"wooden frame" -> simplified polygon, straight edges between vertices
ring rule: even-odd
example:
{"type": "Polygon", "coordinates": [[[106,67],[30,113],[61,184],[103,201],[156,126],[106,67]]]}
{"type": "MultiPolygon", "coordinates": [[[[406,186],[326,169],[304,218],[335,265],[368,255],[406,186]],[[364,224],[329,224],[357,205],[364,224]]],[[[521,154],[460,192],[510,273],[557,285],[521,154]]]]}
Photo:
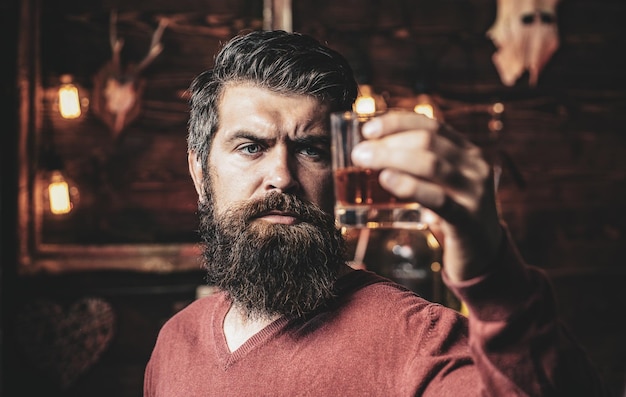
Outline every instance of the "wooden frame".
{"type": "MultiPolygon", "coordinates": [[[[92,183],[83,186],[86,199],[82,201],[82,212],[75,220],[68,216],[56,219],[47,213],[42,193],[45,188],[41,174],[46,165],[42,155],[51,133],[61,136],[63,147],[57,147],[60,157],[66,157],[77,175],[84,180],[94,179],[84,169],[92,153],[79,151],[86,141],[101,149],[103,139],[94,138],[99,131],[101,137],[105,136],[106,127],[93,119],[72,125],[52,115],[48,98],[50,82],[45,80],[46,73],[42,55],[42,3],[38,0],[23,0],[21,4],[19,38],[17,88],[19,97],[18,152],[19,169],[18,184],[18,240],[19,274],[54,272],[109,270],[127,270],[143,272],[167,272],[199,269],[199,249],[193,225],[182,235],[174,238],[170,235],[131,238],[106,236],[93,226],[99,222],[93,222],[77,230],[71,230],[73,226],[101,212],[101,204],[108,199],[97,199],[101,192],[88,190],[103,183],[92,183]]],[[[195,191],[186,170],[184,134],[186,99],[181,97],[174,99],[176,114],[170,124],[174,134],[165,128],[161,131],[146,131],[146,126],[140,123],[128,132],[135,141],[135,148],[151,132],[151,145],[139,153],[127,150],[118,142],[108,144],[107,162],[118,166],[105,172],[111,174],[139,162],[138,158],[152,152],[152,147],[160,148],[160,159],[147,162],[154,168],[160,165],[170,166],[170,161],[162,160],[166,156],[176,156],[176,173],[168,169],[151,180],[148,176],[133,186],[133,190],[119,202],[125,203],[128,197],[134,205],[122,209],[128,214],[143,210],[144,220],[156,214],[167,220],[157,225],[149,222],[151,231],[169,231],[168,226],[176,227],[183,215],[187,221],[196,217],[195,191]],[[144,209],[146,197],[156,197],[144,209]],[[173,209],[164,207],[168,202],[180,206],[173,209]],[[145,192],[144,196],[137,197],[137,191],[145,192]],[[168,181],[163,181],[163,174],[168,174],[168,181]],[[186,203],[182,208],[179,204],[180,200],[186,203]]],[[[117,213],[111,209],[108,213],[98,215],[100,223],[110,220],[117,213]]],[[[188,82],[192,76],[185,75],[177,80],[188,82]]],[[[128,225],[122,224],[117,230],[123,229],[128,225]]],[[[119,191],[108,197],[119,196],[119,191]]],[[[170,111],[172,106],[164,105],[170,111]]]]}

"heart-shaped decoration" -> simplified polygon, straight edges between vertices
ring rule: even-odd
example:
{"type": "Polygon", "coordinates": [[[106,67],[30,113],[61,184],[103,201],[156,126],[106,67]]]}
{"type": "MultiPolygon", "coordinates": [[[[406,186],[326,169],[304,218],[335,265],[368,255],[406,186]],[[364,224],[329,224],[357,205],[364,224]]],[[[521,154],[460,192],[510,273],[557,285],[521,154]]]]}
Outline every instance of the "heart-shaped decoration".
{"type": "Polygon", "coordinates": [[[34,301],[27,304],[18,312],[16,325],[17,339],[27,356],[34,364],[57,380],[62,388],[67,388],[83,373],[99,360],[101,355],[108,347],[114,334],[115,316],[112,308],[108,302],[98,298],[84,298],[77,301],[66,310],[59,304],[43,300],[34,301]]]}

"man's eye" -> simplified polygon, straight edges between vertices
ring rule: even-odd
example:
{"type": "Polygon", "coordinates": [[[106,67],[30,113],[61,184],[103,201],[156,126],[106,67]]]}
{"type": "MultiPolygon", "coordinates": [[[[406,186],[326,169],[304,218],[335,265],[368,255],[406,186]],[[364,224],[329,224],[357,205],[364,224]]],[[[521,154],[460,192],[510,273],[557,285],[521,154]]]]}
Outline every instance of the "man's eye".
{"type": "Polygon", "coordinates": [[[250,144],[247,144],[239,148],[240,151],[246,154],[256,154],[261,153],[262,149],[261,145],[254,143],[250,144]]]}
{"type": "Polygon", "coordinates": [[[300,149],[299,152],[308,157],[310,157],[316,159],[324,159],[329,156],[328,155],[326,151],[320,148],[313,146],[305,146],[300,149]]]}

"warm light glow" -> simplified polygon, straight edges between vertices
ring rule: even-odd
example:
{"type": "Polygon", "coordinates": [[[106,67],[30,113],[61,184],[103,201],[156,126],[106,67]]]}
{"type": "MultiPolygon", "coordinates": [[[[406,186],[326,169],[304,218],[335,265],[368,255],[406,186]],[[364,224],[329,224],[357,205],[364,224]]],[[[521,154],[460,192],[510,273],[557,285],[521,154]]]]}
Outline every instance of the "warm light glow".
{"type": "Polygon", "coordinates": [[[51,212],[56,215],[65,214],[71,212],[72,206],[70,196],[69,186],[59,171],[54,171],[51,178],[48,188],[50,208],[51,212]]]}
{"type": "Polygon", "coordinates": [[[419,104],[414,107],[414,112],[420,114],[421,114],[429,118],[434,119],[434,110],[431,104],[419,104]]]}
{"type": "Polygon", "coordinates": [[[504,112],[504,104],[500,102],[497,102],[493,104],[492,109],[493,113],[498,114],[500,114],[504,112]]]}
{"type": "Polygon", "coordinates": [[[62,117],[68,119],[72,119],[77,118],[81,116],[81,105],[78,90],[76,86],[70,83],[62,84],[59,90],[59,98],[58,96],[59,104],[59,110],[62,117]]]}
{"type": "Polygon", "coordinates": [[[416,99],[416,104],[413,109],[415,113],[421,114],[429,118],[434,119],[440,119],[441,116],[439,111],[436,107],[436,105],[431,97],[427,94],[419,94],[416,99]]]}
{"type": "Polygon", "coordinates": [[[364,85],[359,85],[359,94],[355,102],[353,107],[354,111],[360,115],[373,115],[377,111],[382,110],[386,107],[383,100],[380,96],[375,94],[371,86],[366,84],[362,84],[364,85]]]}
{"type": "Polygon", "coordinates": [[[355,102],[355,110],[358,114],[363,115],[367,115],[375,113],[376,109],[375,100],[372,96],[359,96],[355,102]]]}
{"type": "Polygon", "coordinates": [[[427,237],[426,238],[428,247],[434,250],[440,248],[440,245],[437,239],[432,233],[428,233],[427,237]]]}

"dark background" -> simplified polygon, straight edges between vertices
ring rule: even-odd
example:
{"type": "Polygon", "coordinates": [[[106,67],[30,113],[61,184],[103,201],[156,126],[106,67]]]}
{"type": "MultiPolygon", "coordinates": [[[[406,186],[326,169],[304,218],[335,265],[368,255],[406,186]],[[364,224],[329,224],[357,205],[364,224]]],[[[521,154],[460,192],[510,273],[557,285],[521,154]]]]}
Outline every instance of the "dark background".
{"type": "MultiPolygon", "coordinates": [[[[310,33],[347,55],[361,83],[369,83],[392,104],[423,91],[436,97],[447,121],[479,144],[504,167],[499,193],[502,213],[525,258],[551,274],[563,318],[588,351],[617,397],[624,394],[626,367],[626,343],[620,326],[626,312],[625,280],[626,228],[626,89],[623,76],[626,3],[621,0],[563,0],[558,10],[561,44],[533,88],[524,77],[513,87],[503,86],[490,59],[495,47],[484,34],[496,18],[495,0],[400,1],[349,1],[293,0],[293,30],[310,33]],[[489,132],[489,105],[496,101],[504,102],[503,129],[495,139],[489,132]]],[[[218,45],[243,28],[258,27],[261,19],[261,1],[100,1],[44,0],[41,30],[41,84],[48,87],[60,73],[74,73],[88,89],[98,68],[111,57],[108,45],[108,12],[115,7],[130,18],[120,25],[120,36],[127,38],[122,60],[137,61],[145,55],[157,15],[184,15],[179,25],[167,29],[163,36],[164,52],[145,72],[146,87],[143,111],[119,142],[112,141],[103,125],[91,115],[80,125],[55,125],[55,114],[44,105],[45,122],[39,135],[46,138],[54,130],[55,142],[69,166],[91,191],[101,188],[89,172],[103,171],[117,180],[113,192],[129,192],[135,206],[111,209],[121,222],[50,224],[50,237],[62,241],[159,242],[195,239],[186,226],[193,227],[193,195],[184,160],[185,89],[193,76],[210,65],[218,45]],[[102,169],[85,167],[85,158],[117,158],[102,169]],[[166,215],[155,216],[159,208],[167,208],[166,215]],[[168,236],[169,225],[180,228],[168,236]],[[93,156],[95,145],[102,151],[93,156]]],[[[20,1],[10,0],[0,4],[2,23],[2,100],[1,254],[2,360],[0,388],[3,396],[141,396],[143,370],[161,323],[196,297],[196,287],[204,282],[200,271],[156,273],[129,270],[91,271],[87,262],[84,271],[21,274],[17,248],[18,137],[19,103],[15,78],[20,1]],[[98,359],[65,387],[60,386],[60,367],[46,364],[55,353],[40,359],[23,345],[24,313],[42,300],[68,311],[72,304],[89,296],[108,302],[115,315],[113,339],[98,359]]],[[[84,211],[97,211],[114,200],[89,205],[84,211]]]]}

